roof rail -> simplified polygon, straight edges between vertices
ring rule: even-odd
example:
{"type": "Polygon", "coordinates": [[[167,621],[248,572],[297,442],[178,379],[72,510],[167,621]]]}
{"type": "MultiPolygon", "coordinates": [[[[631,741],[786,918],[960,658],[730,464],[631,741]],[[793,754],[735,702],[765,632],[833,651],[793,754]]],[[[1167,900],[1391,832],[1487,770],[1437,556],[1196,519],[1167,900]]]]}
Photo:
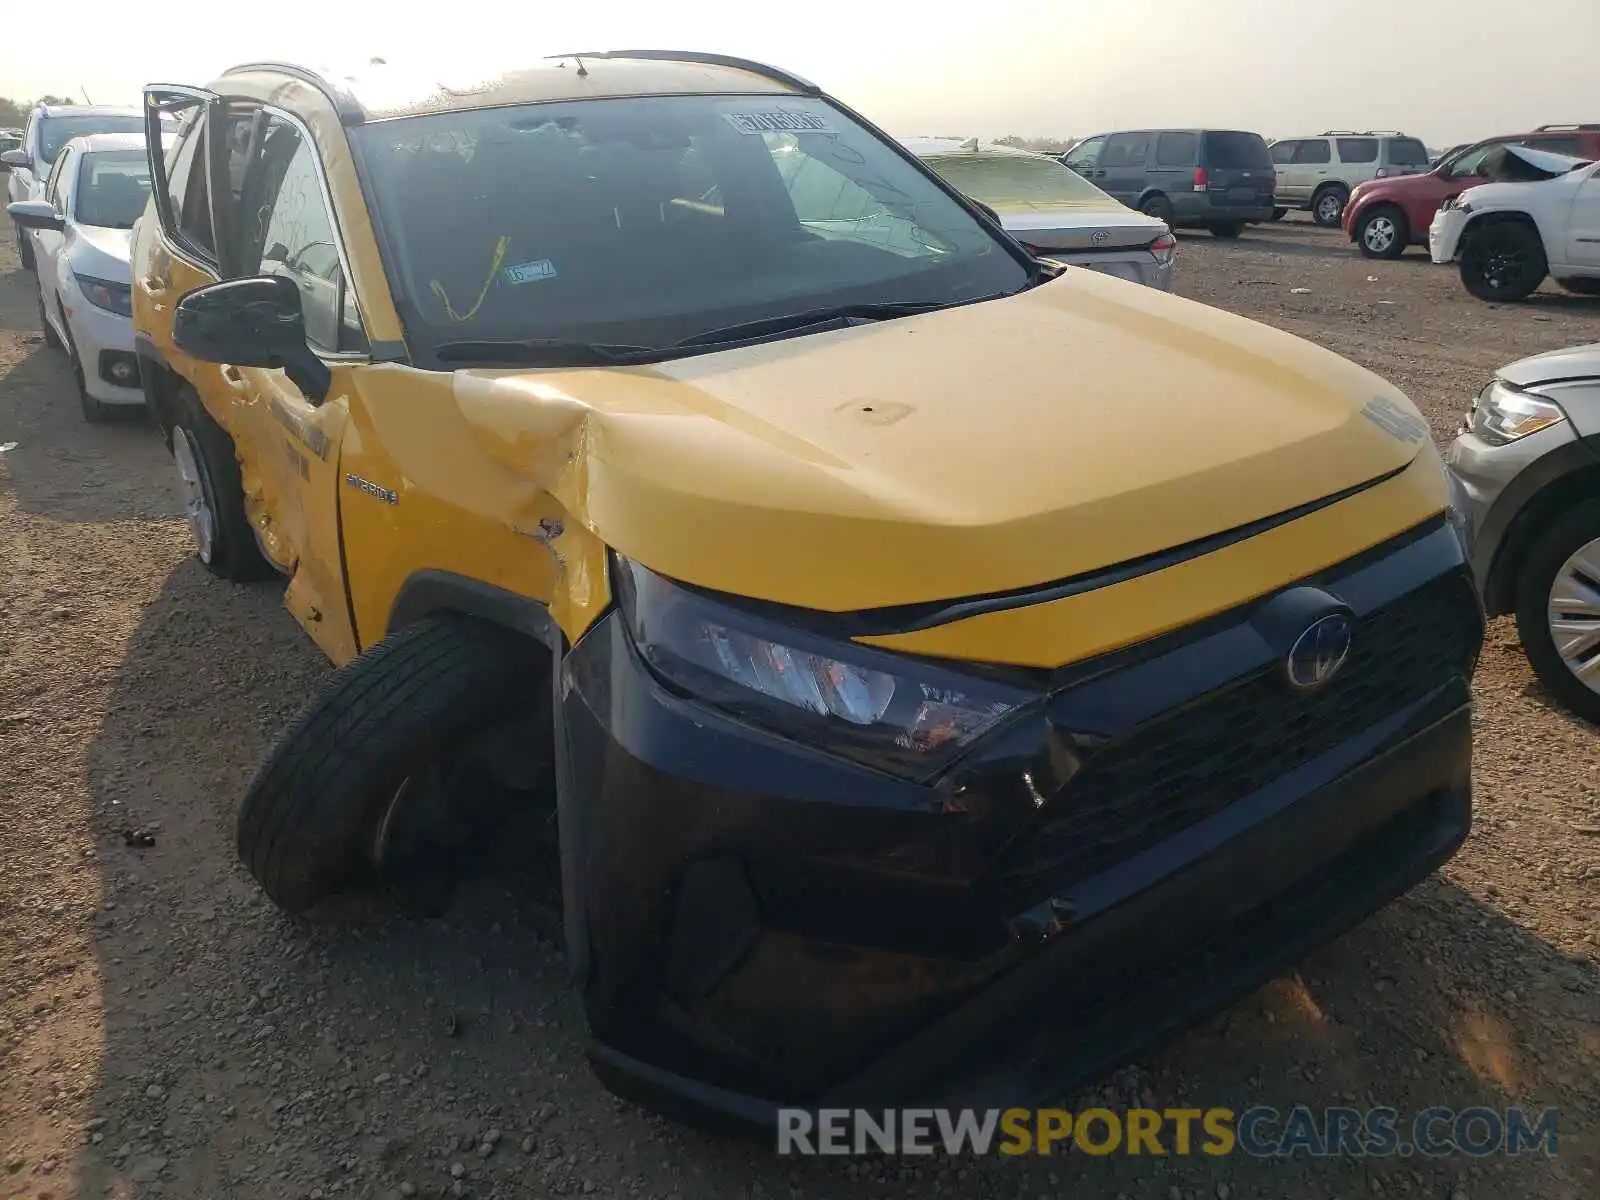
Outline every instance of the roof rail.
{"type": "Polygon", "coordinates": [[[570,58],[615,59],[633,59],[705,64],[749,71],[809,95],[820,95],[822,90],[817,85],[797,75],[757,61],[710,52],[659,50],[615,50],[613,51],[571,53],[547,56],[552,60],[570,58]]]}
{"type": "Polygon", "coordinates": [[[1535,132],[1554,131],[1600,131],[1600,123],[1558,124],[1543,124],[1536,128],[1535,132]]]}
{"type": "Polygon", "coordinates": [[[325,77],[300,65],[275,60],[265,60],[235,65],[222,73],[226,76],[259,70],[270,70],[290,75],[321,91],[332,103],[342,123],[356,125],[362,124],[366,118],[365,112],[349,91],[340,87],[325,77]]]}
{"type": "Polygon", "coordinates": [[[1406,136],[1402,131],[1394,130],[1325,130],[1321,136],[1387,136],[1401,137],[1406,136]]]}

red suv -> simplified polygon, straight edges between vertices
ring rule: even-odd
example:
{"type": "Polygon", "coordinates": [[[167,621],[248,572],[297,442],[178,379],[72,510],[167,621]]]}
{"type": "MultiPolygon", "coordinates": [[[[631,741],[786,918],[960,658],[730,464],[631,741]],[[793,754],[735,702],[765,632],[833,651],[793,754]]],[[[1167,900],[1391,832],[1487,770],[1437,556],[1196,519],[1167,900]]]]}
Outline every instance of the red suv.
{"type": "Polygon", "coordinates": [[[1341,226],[1365,257],[1388,259],[1398,258],[1410,244],[1426,244],[1430,225],[1440,204],[1485,179],[1477,173],[1488,152],[1511,143],[1589,159],[1600,158],[1600,124],[1576,125],[1545,125],[1530,133],[1498,137],[1463,147],[1444,158],[1428,173],[1377,179],[1359,184],[1351,194],[1342,214],[1341,226]]]}

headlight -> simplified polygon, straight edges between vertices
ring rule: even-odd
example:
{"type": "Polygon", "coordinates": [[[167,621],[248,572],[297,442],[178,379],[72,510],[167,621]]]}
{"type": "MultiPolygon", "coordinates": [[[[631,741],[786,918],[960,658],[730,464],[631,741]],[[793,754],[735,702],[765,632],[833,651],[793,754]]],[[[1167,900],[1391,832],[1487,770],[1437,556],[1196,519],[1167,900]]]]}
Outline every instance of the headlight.
{"type": "Polygon", "coordinates": [[[1481,393],[1469,415],[1469,428],[1482,440],[1492,445],[1504,445],[1565,420],[1565,414],[1555,403],[1513,388],[1497,379],[1481,393]]]}
{"type": "Polygon", "coordinates": [[[124,316],[131,316],[131,289],[130,285],[74,274],[77,284],[85,299],[98,308],[124,316]]]}
{"type": "Polygon", "coordinates": [[[850,644],[829,640],[718,604],[618,556],[616,564],[618,606],[634,642],[651,669],[669,685],[695,699],[800,742],[913,779],[926,779],[952,762],[979,738],[1033,698],[1027,691],[850,644]]]}

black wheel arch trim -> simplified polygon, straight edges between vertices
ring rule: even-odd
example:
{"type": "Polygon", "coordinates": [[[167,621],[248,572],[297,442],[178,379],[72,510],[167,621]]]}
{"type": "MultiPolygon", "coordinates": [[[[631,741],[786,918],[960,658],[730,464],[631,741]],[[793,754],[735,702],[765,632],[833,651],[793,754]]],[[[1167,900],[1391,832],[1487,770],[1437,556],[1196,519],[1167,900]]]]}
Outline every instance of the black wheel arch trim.
{"type": "Polygon", "coordinates": [[[565,716],[562,664],[569,649],[565,636],[544,602],[465,576],[439,569],[423,569],[410,575],[398,591],[390,610],[386,634],[430,615],[451,612],[476,617],[539,640],[549,649],[553,731],[557,781],[557,828],[561,866],[564,933],[569,976],[581,986],[589,970],[589,937],[578,841],[579,820],[571,810],[579,793],[573,785],[565,716]]]}
{"type": "Polygon", "coordinates": [[[1487,512],[1474,540],[1472,564],[1488,616],[1504,615],[1514,610],[1516,576],[1529,548],[1546,523],[1541,519],[1554,507],[1559,508],[1583,496],[1600,495],[1600,435],[1593,435],[1563,444],[1530,463],[1506,485],[1487,512]]]}

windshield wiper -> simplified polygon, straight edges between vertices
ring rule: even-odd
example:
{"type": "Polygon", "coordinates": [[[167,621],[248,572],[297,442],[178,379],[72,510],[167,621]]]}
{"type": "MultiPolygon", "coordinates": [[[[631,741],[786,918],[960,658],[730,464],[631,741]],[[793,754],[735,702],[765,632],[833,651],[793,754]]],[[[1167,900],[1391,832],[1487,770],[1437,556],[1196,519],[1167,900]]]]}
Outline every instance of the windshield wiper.
{"type": "Polygon", "coordinates": [[[619,365],[654,362],[672,356],[669,349],[638,345],[584,342],[555,339],[526,339],[522,340],[457,340],[440,343],[435,350],[440,361],[461,362],[502,362],[546,366],[574,366],[619,365]]]}
{"type": "Polygon", "coordinates": [[[702,332],[675,343],[678,347],[700,346],[758,338],[769,335],[797,331],[816,326],[844,323],[852,320],[877,321],[919,314],[964,303],[996,298],[985,296],[972,301],[940,302],[936,301],[872,303],[842,305],[739,323],[702,332]]]}

